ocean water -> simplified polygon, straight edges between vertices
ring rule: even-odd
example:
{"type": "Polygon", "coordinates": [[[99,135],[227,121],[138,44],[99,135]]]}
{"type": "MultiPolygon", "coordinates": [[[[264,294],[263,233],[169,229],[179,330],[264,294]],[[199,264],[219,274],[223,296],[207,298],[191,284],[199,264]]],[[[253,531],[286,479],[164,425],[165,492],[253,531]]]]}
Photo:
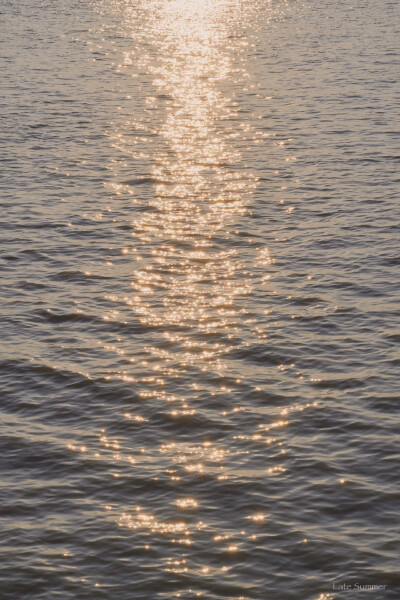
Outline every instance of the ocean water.
{"type": "Polygon", "coordinates": [[[0,5],[1,299],[1,491],[0,600],[326,600],[346,598],[398,599],[399,595],[398,447],[399,317],[399,6],[395,0],[93,0],[2,0],[0,5]]]}

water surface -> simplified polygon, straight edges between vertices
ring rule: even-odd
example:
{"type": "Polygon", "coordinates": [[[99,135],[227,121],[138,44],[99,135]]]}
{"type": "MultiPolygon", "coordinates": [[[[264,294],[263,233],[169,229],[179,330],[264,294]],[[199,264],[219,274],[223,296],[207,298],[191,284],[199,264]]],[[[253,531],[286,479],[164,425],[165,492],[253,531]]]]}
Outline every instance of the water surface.
{"type": "Polygon", "coordinates": [[[209,600],[328,600],[355,596],[336,589],[339,584],[384,585],[386,589],[359,595],[392,600],[398,597],[398,523],[396,519],[399,343],[399,182],[398,7],[397,2],[296,0],[89,0],[7,0],[1,5],[1,237],[2,398],[1,597],[7,600],[141,600],[202,598],[209,600]]]}

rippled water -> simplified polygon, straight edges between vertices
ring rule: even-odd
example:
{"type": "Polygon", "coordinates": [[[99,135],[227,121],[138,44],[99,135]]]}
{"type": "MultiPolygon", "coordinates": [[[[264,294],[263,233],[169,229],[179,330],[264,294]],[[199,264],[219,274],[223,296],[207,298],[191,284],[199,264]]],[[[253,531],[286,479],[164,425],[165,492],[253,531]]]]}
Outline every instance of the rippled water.
{"type": "Polygon", "coordinates": [[[249,0],[2,0],[1,101],[2,294],[1,598],[16,600],[154,599],[317,600],[354,597],[356,592],[341,592],[338,585],[383,585],[387,589],[358,592],[358,597],[398,599],[397,443],[399,308],[399,116],[398,5],[395,1],[249,0]]]}

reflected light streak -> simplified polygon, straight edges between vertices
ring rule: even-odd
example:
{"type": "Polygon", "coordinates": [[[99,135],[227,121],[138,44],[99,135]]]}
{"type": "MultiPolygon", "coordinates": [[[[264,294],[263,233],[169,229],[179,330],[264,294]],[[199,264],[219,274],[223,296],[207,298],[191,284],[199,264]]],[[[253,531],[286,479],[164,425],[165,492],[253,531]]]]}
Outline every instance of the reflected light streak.
{"type": "MultiPolygon", "coordinates": [[[[139,414],[125,411],[123,418],[136,432],[151,426],[146,415],[146,403],[157,401],[161,409],[168,407],[171,419],[190,419],[196,416],[196,403],[211,401],[218,409],[218,418],[231,419],[245,411],[234,402],[227,411],[218,406],[221,398],[231,398],[243,381],[230,370],[228,354],[266,337],[264,330],[247,310],[245,300],[254,290],[248,262],[252,261],[264,282],[268,280],[273,258],[265,245],[259,243],[250,257],[243,257],[241,235],[243,218],[248,217],[259,180],[244,164],[244,149],[264,139],[247,118],[244,124],[238,94],[247,84],[247,43],[241,36],[241,20],[250,10],[242,11],[240,2],[229,0],[147,0],[138,7],[125,4],[125,28],[140,14],[144,28],[132,25],[132,51],[124,53],[117,71],[149,82],[145,91],[140,87],[143,105],[133,96],[128,98],[133,109],[116,115],[111,133],[114,149],[122,157],[111,164],[116,179],[110,188],[114,194],[128,198],[132,208],[132,243],[123,245],[120,252],[131,261],[130,291],[123,298],[124,306],[148,336],[139,356],[124,356],[133,364],[117,376],[131,386],[142,403],[139,414]],[[232,380],[230,386],[217,383],[223,376],[232,380]]],[[[238,475],[250,443],[263,443],[265,448],[276,439],[267,436],[270,429],[284,428],[288,421],[278,421],[255,433],[232,436],[230,443],[165,441],[158,446],[159,457],[132,456],[132,449],[122,450],[117,442],[104,435],[100,438],[105,450],[114,452],[114,461],[128,463],[135,472],[146,467],[156,481],[154,464],[163,465],[169,483],[185,494],[184,483],[202,480],[206,476],[214,476],[217,486],[238,475]],[[237,471],[225,472],[227,459],[237,459],[237,471]],[[243,441],[247,443],[246,450],[237,449],[243,441]]],[[[203,522],[186,522],[180,518],[183,510],[188,519],[201,510],[201,498],[183,497],[178,493],[169,502],[176,514],[167,519],[140,509],[133,515],[126,508],[118,520],[120,526],[154,535],[169,535],[171,543],[189,546],[194,543],[191,534],[205,526],[203,522]]],[[[166,565],[173,573],[185,573],[189,565],[180,560],[166,565]]],[[[284,473],[283,465],[262,468],[262,477],[284,473]]],[[[231,542],[223,551],[233,555],[239,552],[239,545],[231,542]]],[[[260,525],[266,517],[263,512],[247,517],[260,525]]],[[[103,316],[109,323],[119,318],[116,309],[103,316]]],[[[207,565],[201,568],[205,576],[213,569],[207,565]]]]}

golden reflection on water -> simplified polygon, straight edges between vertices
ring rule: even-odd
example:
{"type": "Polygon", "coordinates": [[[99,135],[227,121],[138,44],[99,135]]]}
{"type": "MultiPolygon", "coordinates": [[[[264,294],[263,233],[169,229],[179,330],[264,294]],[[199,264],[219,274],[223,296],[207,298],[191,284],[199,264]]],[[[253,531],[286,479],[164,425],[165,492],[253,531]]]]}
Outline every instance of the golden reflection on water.
{"type": "MultiPolygon", "coordinates": [[[[245,300],[252,293],[254,282],[249,273],[255,264],[260,285],[268,285],[273,258],[268,247],[259,243],[250,256],[244,257],[240,222],[249,216],[259,179],[245,163],[246,151],[269,135],[258,131],[249,115],[244,116],[239,94],[252,89],[246,69],[249,47],[241,32],[241,20],[252,11],[235,0],[149,0],[138,7],[128,2],[124,4],[124,35],[132,37],[132,51],[125,50],[116,71],[137,80],[138,95],[144,98],[141,106],[134,94],[125,96],[125,110],[116,115],[111,133],[115,155],[110,166],[114,173],[111,193],[129,198],[132,206],[132,244],[125,243],[120,253],[131,259],[130,292],[123,297],[124,307],[148,334],[140,352],[114,349],[133,365],[118,373],[118,378],[130,384],[143,403],[157,401],[160,411],[167,410],[171,419],[191,419],[205,410],[201,400],[210,398],[221,419],[235,418],[248,409],[235,399],[231,406],[218,408],[220,397],[234,396],[245,383],[256,394],[263,392],[248,381],[248,372],[234,373],[226,358],[229,351],[266,338],[266,332],[248,311],[245,300]]],[[[286,451],[281,433],[289,424],[288,409],[252,431],[240,431],[228,441],[164,439],[151,448],[124,448],[104,432],[98,437],[105,453],[109,453],[116,468],[112,476],[118,478],[118,465],[129,464],[133,471],[148,468],[149,480],[158,480],[162,473],[176,488],[176,495],[165,500],[172,518],[160,518],[154,510],[125,506],[116,518],[120,526],[151,536],[167,536],[172,544],[188,547],[195,543],[198,532],[210,530],[210,544],[218,544],[226,555],[242,555],[247,544],[257,544],[258,534],[253,532],[268,527],[268,514],[254,507],[243,514],[243,524],[254,530],[239,530],[233,535],[213,529],[202,515],[202,501],[182,482],[195,482],[211,476],[221,486],[232,477],[278,477],[287,471],[281,460],[286,451]],[[260,444],[275,461],[254,467],[248,459],[260,444]]],[[[141,409],[125,411],[123,418],[132,426],[147,428],[152,425],[141,409]]],[[[168,557],[166,571],[185,574],[191,567],[182,556],[168,557]]],[[[207,564],[199,567],[199,573],[206,577],[222,570],[207,564]]],[[[104,315],[107,320],[119,319],[117,308],[104,315]]],[[[118,306],[119,295],[107,297],[118,306]]]]}
{"type": "MultiPolygon", "coordinates": [[[[223,358],[240,328],[243,312],[235,303],[235,298],[251,293],[251,282],[241,272],[243,268],[236,247],[225,243],[237,218],[246,213],[258,180],[251,171],[243,168],[242,155],[237,140],[249,142],[254,132],[237,119],[240,108],[232,92],[224,89],[224,84],[231,79],[242,85],[246,75],[244,66],[246,43],[236,31],[241,15],[240,4],[230,0],[202,1],[174,0],[170,2],[144,2],[142,8],[145,23],[143,35],[130,55],[126,51],[119,69],[132,68],[132,74],[147,73],[151,83],[148,87],[144,115],[132,114],[114,128],[115,147],[125,155],[138,161],[144,154],[138,149],[147,143],[154,152],[146,157],[150,164],[150,176],[146,181],[152,188],[145,208],[133,221],[133,246],[121,250],[133,258],[132,294],[124,300],[143,326],[159,328],[163,343],[146,346],[143,366],[158,376],[158,385],[149,385],[149,378],[141,378],[140,397],[174,403],[170,414],[175,417],[192,416],[197,411],[189,402],[186,393],[183,398],[166,387],[164,377],[179,377],[192,367],[201,372],[225,373],[227,367],[223,358]],[[134,130],[134,140],[128,134],[134,130]]],[[[136,180],[132,183],[114,184],[114,193],[130,192],[134,204],[141,203],[142,186],[135,188],[136,180]]],[[[137,9],[127,4],[125,13],[126,27],[137,17],[137,9]]],[[[259,258],[261,263],[270,264],[269,249],[262,249],[259,258]]],[[[201,380],[192,382],[200,391],[203,386],[201,380]]]]}

